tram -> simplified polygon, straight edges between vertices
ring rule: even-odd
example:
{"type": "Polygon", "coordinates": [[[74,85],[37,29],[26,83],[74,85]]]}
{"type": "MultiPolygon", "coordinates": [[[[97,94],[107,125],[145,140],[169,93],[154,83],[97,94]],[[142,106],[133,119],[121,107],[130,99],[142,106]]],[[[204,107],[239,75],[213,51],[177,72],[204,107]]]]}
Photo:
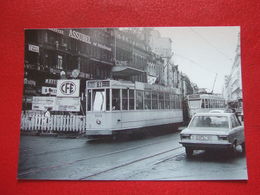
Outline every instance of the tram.
{"type": "Polygon", "coordinates": [[[213,94],[192,94],[187,96],[188,108],[189,112],[189,116],[191,119],[193,115],[197,113],[202,113],[217,109],[218,110],[225,110],[226,106],[225,104],[225,100],[221,95],[213,94]]]}
{"type": "Polygon", "coordinates": [[[106,135],[113,135],[122,132],[143,129],[141,128],[152,127],[167,125],[177,125],[183,123],[182,98],[181,94],[177,89],[169,88],[163,86],[137,82],[114,80],[91,80],[86,82],[86,94],[87,98],[86,105],[87,110],[86,115],[87,120],[86,131],[87,137],[92,137],[106,135]]]}

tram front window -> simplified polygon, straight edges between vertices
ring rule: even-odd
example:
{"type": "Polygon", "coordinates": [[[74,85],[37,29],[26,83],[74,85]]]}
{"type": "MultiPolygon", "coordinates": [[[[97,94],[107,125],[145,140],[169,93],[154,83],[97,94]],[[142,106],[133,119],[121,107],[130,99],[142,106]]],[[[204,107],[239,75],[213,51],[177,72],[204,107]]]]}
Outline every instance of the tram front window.
{"type": "Polygon", "coordinates": [[[105,96],[105,90],[93,90],[93,95],[92,99],[93,111],[105,111],[106,107],[105,96]]]}
{"type": "Polygon", "coordinates": [[[90,111],[91,111],[91,90],[88,90],[87,93],[87,110],[90,111]]]}
{"type": "Polygon", "coordinates": [[[192,108],[200,108],[201,106],[201,100],[189,100],[189,107],[192,108]]]}

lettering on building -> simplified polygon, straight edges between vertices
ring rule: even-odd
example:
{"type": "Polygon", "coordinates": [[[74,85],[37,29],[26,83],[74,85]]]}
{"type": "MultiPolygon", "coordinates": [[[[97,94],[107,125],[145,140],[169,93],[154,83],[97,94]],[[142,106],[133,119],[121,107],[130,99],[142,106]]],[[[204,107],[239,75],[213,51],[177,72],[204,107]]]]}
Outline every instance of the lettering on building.
{"type": "Polygon", "coordinates": [[[82,33],[78,32],[74,30],[70,30],[69,33],[69,37],[71,37],[80,41],[91,44],[90,37],[91,36],[88,36],[82,33]]]}

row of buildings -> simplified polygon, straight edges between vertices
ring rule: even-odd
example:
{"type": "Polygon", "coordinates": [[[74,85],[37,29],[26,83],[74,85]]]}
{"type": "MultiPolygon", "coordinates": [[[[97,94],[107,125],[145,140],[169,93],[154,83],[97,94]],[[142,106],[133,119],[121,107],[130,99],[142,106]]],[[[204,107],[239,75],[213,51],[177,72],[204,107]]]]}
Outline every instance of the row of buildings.
{"type": "Polygon", "coordinates": [[[181,90],[185,94],[193,92],[189,90],[190,81],[187,76],[182,74],[178,69],[178,66],[170,62],[173,55],[172,48],[172,39],[165,37],[161,37],[160,33],[152,28],[89,28],[87,29],[37,29],[25,30],[25,64],[23,109],[30,109],[30,105],[32,101],[32,97],[44,95],[50,96],[55,94],[57,79],[64,78],[71,78],[76,77],[81,79],[81,91],[84,91],[84,85],[86,80],[93,79],[119,79],[152,83],[156,83],[181,90]]]}
{"type": "Polygon", "coordinates": [[[242,94],[242,86],[241,67],[241,63],[240,44],[240,35],[238,35],[238,42],[237,44],[235,58],[232,67],[230,71],[230,74],[225,76],[224,96],[228,103],[229,102],[231,104],[235,104],[232,106],[237,107],[241,107],[240,102],[242,102],[243,97],[242,94]]]}

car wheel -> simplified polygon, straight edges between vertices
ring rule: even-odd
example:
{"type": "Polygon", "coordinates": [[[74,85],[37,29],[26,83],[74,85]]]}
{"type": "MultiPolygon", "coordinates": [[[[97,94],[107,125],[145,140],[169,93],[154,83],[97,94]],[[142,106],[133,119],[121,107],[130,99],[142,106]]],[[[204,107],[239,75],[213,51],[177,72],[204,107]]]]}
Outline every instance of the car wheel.
{"type": "Polygon", "coordinates": [[[193,149],[188,147],[185,147],[185,150],[187,157],[191,157],[193,154],[193,149]]]}
{"type": "Polygon", "coordinates": [[[230,151],[232,154],[236,154],[237,150],[237,145],[236,140],[232,145],[230,149],[230,151]]]}
{"type": "Polygon", "coordinates": [[[242,152],[245,153],[245,143],[243,143],[241,144],[242,150],[242,152]]]}

